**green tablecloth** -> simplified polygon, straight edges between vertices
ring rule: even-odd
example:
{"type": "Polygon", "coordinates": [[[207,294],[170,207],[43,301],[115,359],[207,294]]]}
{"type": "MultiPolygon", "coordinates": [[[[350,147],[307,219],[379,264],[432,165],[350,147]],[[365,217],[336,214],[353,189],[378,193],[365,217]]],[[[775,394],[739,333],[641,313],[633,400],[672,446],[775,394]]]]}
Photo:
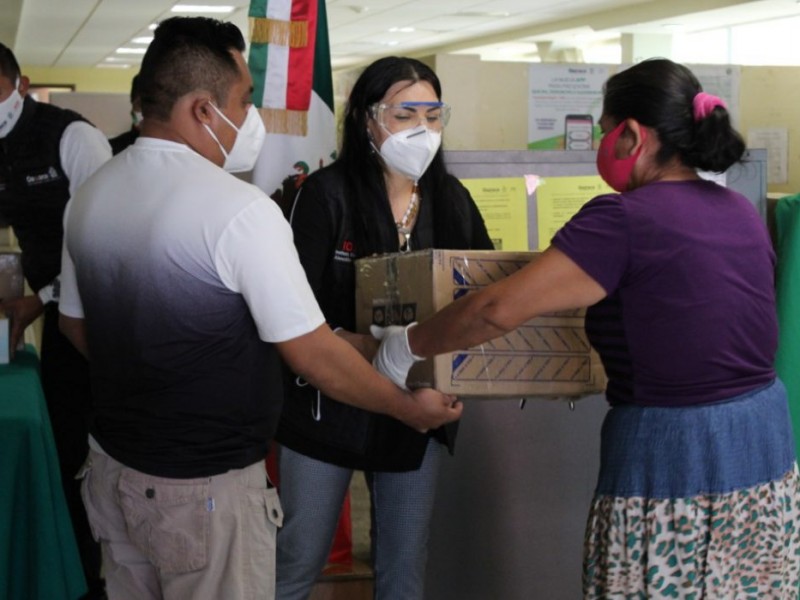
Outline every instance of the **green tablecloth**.
{"type": "Polygon", "coordinates": [[[38,373],[38,361],[34,352],[29,349],[18,353],[12,364],[0,365],[0,598],[11,600],[73,600],[86,593],[86,587],[75,540],[61,485],[57,455],[38,373]]]}

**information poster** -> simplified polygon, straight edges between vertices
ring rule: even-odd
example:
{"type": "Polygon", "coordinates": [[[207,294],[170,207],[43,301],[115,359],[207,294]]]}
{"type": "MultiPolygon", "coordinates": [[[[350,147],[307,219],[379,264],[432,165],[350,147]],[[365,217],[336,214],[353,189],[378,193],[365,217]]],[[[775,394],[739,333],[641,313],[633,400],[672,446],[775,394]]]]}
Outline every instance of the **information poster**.
{"type": "Polygon", "coordinates": [[[751,148],[765,148],[767,152],[767,158],[768,184],[786,184],[788,180],[788,128],[752,128],[748,131],[747,146],[751,148]]]}
{"type": "Polygon", "coordinates": [[[599,119],[602,111],[602,92],[604,81],[617,70],[617,66],[582,64],[552,64],[532,63],[529,69],[529,101],[528,150],[590,150],[596,148],[600,137],[599,119]]]}
{"type": "Polygon", "coordinates": [[[481,213],[496,250],[511,251],[528,251],[528,243],[527,194],[525,180],[522,176],[512,178],[496,178],[462,179],[462,183],[469,191],[481,213]]]}
{"type": "MultiPolygon", "coordinates": [[[[528,150],[588,150],[597,148],[601,135],[599,120],[602,114],[603,86],[608,77],[632,65],[552,64],[532,63],[529,68],[528,135],[528,150]]],[[[719,96],[726,102],[734,124],[738,123],[740,111],[739,100],[741,73],[740,67],[729,65],[688,65],[706,92],[719,96]]]]}
{"type": "Polygon", "coordinates": [[[596,196],[615,192],[598,176],[583,176],[581,177],[552,177],[542,178],[536,192],[537,200],[537,214],[539,250],[546,249],[555,233],[588,201],[596,196]]]}

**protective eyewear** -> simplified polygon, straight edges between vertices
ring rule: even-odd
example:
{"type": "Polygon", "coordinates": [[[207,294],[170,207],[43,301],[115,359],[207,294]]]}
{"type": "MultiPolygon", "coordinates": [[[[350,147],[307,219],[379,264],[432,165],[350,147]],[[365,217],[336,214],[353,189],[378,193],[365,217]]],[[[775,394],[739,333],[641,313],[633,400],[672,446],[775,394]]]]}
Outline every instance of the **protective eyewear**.
{"type": "Polygon", "coordinates": [[[375,103],[368,108],[373,119],[390,132],[396,132],[414,128],[422,124],[432,130],[443,130],[450,118],[450,106],[442,102],[403,102],[398,104],[375,103]]]}

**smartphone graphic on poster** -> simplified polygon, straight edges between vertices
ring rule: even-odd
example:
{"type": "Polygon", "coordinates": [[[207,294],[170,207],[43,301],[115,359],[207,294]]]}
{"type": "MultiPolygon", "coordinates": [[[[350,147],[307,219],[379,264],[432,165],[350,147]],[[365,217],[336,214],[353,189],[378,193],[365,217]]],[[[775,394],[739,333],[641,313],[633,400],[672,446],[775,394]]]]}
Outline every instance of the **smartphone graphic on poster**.
{"type": "Polygon", "coordinates": [[[591,114],[568,114],[565,118],[565,150],[591,150],[593,146],[593,118],[591,114]]]}

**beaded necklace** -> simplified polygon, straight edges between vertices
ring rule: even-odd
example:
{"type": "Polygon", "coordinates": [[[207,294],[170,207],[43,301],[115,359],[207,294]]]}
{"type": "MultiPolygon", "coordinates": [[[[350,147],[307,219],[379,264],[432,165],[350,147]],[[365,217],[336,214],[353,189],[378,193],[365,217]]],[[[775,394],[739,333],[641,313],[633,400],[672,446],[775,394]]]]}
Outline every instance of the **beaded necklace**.
{"type": "Polygon", "coordinates": [[[416,182],[413,187],[411,197],[407,208],[401,219],[395,223],[397,228],[398,233],[403,239],[401,247],[404,251],[409,249],[409,240],[419,208],[419,202],[418,187],[416,182]]]}

